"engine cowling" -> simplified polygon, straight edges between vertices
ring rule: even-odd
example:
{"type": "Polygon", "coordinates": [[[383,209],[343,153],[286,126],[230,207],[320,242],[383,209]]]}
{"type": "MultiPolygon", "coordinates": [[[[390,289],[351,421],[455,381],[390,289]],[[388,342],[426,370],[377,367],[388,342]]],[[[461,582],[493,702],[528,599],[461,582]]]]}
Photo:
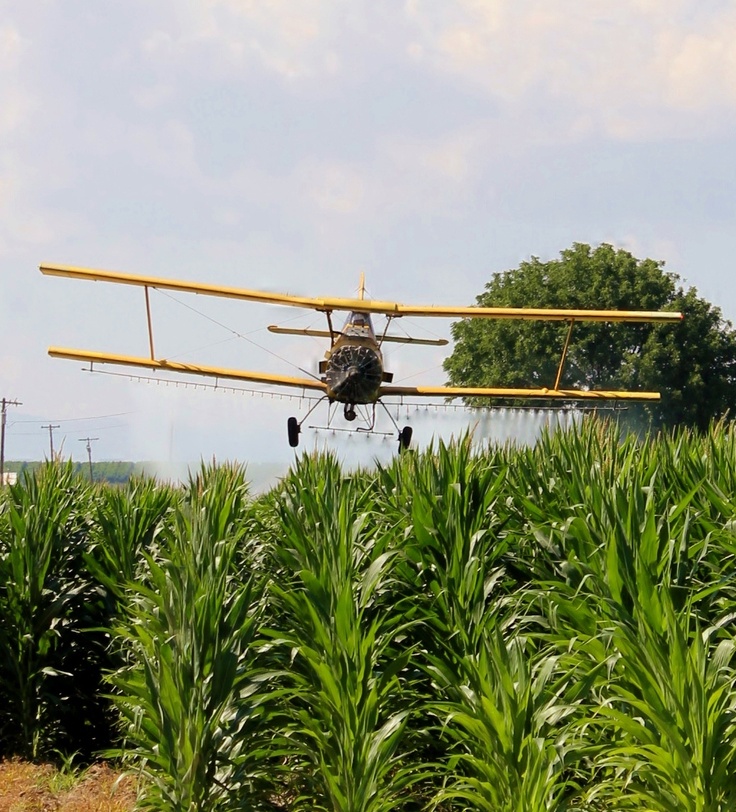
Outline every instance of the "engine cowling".
{"type": "Polygon", "coordinates": [[[383,366],[381,356],[374,348],[360,344],[347,343],[334,349],[327,362],[325,373],[325,381],[332,397],[339,402],[358,404],[372,403],[376,400],[383,378],[383,366]]]}

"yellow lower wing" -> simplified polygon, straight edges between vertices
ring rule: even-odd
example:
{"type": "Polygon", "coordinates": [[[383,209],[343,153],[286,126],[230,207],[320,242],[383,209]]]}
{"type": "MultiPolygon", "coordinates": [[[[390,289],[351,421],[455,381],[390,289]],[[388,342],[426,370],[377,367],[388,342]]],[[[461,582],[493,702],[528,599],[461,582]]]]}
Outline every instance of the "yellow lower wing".
{"type": "Polygon", "coordinates": [[[264,384],[270,384],[326,392],[325,384],[316,379],[291,377],[265,373],[198,365],[165,360],[55,347],[50,347],[48,353],[51,357],[84,362],[141,367],[148,369],[159,370],[218,378],[238,380],[264,384]]]}
{"type": "Polygon", "coordinates": [[[638,392],[611,390],[595,390],[589,391],[570,389],[492,388],[469,387],[417,386],[385,386],[380,389],[380,397],[400,396],[415,397],[458,397],[538,399],[575,400],[608,400],[659,401],[661,395],[657,392],[638,392]]]}
{"type": "MultiPolygon", "coordinates": [[[[48,352],[51,357],[83,362],[140,367],[148,369],[259,383],[326,392],[326,384],[316,379],[302,378],[266,373],[199,365],[166,360],[66,348],[50,347],[48,352]]],[[[379,397],[459,397],[576,400],[609,400],[660,401],[660,394],[656,392],[637,392],[613,390],[598,390],[588,391],[571,389],[454,387],[438,386],[385,386],[380,389],[379,397]]]]}

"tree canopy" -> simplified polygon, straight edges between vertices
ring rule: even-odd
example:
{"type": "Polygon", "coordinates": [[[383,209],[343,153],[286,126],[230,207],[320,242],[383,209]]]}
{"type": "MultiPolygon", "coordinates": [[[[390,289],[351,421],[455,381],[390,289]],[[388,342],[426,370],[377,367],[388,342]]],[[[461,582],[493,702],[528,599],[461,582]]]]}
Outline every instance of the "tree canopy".
{"type": "MultiPolygon", "coordinates": [[[[535,257],[506,272],[495,273],[476,302],[480,306],[682,311],[685,319],[679,324],[581,323],[575,325],[560,388],[608,388],[662,392],[661,403],[648,407],[654,427],[681,424],[701,428],[729,411],[736,414],[736,332],[718,308],[698,296],[695,288],[683,289],[678,275],[664,271],[664,262],[651,259],[639,260],[627,251],[605,244],[594,248],[578,242],[547,263],[535,257]]],[[[475,319],[456,322],[451,329],[456,346],[444,364],[451,386],[553,386],[568,327],[566,323],[475,319]]]]}

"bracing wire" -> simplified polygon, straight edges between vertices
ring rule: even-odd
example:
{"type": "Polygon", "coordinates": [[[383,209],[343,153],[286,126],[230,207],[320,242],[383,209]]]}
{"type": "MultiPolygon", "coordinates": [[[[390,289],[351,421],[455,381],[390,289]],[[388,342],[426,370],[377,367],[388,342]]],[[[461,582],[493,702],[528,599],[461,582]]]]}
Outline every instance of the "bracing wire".
{"type": "MultiPolygon", "coordinates": [[[[242,339],[253,346],[311,377],[318,381],[318,377],[312,373],[300,367],[292,361],[265,347],[247,336],[260,332],[265,328],[260,327],[246,333],[242,333],[188,304],[178,299],[166,291],[159,290],[160,293],[173,301],[232,334],[236,338],[242,339]]],[[[291,321],[299,317],[297,316],[287,321],[291,321]]],[[[225,341],[215,343],[226,343],[225,341]]]]}

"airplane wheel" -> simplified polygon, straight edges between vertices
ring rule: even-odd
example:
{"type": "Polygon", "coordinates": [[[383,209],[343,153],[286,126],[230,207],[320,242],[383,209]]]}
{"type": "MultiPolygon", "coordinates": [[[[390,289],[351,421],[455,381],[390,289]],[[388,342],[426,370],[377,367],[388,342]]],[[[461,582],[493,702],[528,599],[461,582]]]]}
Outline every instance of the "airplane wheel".
{"type": "Polygon", "coordinates": [[[292,448],[296,448],[299,443],[299,437],[301,429],[297,420],[295,417],[289,417],[287,423],[289,444],[292,448]]]}
{"type": "Polygon", "coordinates": [[[409,448],[411,442],[413,431],[412,426],[405,426],[399,433],[399,451],[401,452],[409,448]]]}

